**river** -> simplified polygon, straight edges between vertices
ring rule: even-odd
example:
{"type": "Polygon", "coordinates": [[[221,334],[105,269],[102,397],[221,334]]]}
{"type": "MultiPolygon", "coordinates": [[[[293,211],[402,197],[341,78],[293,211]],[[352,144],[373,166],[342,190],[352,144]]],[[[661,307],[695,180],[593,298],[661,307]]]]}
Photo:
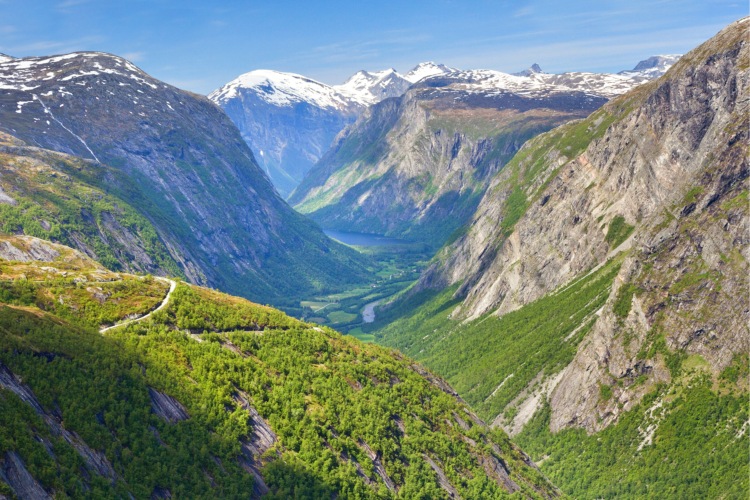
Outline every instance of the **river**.
{"type": "Polygon", "coordinates": [[[379,300],[371,303],[366,304],[362,312],[363,323],[370,323],[374,322],[375,318],[375,308],[380,302],[379,300]]]}

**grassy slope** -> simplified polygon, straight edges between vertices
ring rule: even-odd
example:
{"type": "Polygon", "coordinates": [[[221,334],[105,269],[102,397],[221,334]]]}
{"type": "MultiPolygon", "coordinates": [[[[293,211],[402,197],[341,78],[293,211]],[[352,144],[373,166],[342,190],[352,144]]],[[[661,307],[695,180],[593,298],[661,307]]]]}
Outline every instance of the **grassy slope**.
{"type": "Polygon", "coordinates": [[[549,430],[549,406],[540,411],[516,439],[541,464],[542,470],[566,492],[577,498],[746,498],[750,487],[747,471],[749,406],[747,397],[748,359],[746,354],[735,358],[734,362],[716,381],[705,370],[699,356],[683,360],[674,371],[677,381],[673,384],[659,386],[616,423],[593,436],[580,429],[567,429],[553,435],[549,430]]]}
{"type": "MultiPolygon", "coordinates": [[[[62,438],[52,435],[36,413],[9,390],[0,389],[0,456],[15,449],[35,478],[48,490],[71,496],[123,496],[129,491],[140,499],[164,488],[179,497],[235,497],[249,494],[253,479],[240,468],[241,444],[252,430],[248,411],[238,404],[236,395],[243,392],[278,436],[278,442],[262,459],[265,480],[275,497],[328,498],[335,492],[350,498],[391,497],[365,448],[371,448],[403,498],[439,498],[445,496],[425,455],[441,466],[451,484],[466,498],[503,498],[503,490],[486,475],[480,461],[498,452],[527,496],[553,491],[544,478],[523,462],[523,457],[502,432],[472,422],[461,403],[419,375],[410,361],[393,352],[294,320],[275,310],[205,289],[179,284],[168,307],[145,321],[101,335],[91,326],[100,320],[92,308],[70,307],[63,312],[51,303],[97,285],[93,271],[68,269],[65,282],[43,270],[33,276],[33,294],[24,286],[5,286],[0,307],[0,361],[32,389],[46,411],[59,415],[66,428],[106,456],[120,479],[112,483],[87,470],[80,457],[62,438]],[[148,387],[173,396],[182,403],[191,418],[171,424],[152,413],[148,387]]],[[[150,303],[148,282],[135,278],[125,294],[130,302],[150,303]]],[[[6,279],[29,273],[34,264],[3,263],[6,279]]]]}
{"type": "MultiPolygon", "coordinates": [[[[101,165],[95,167],[78,158],[37,149],[18,148],[0,153],[0,188],[17,203],[0,203],[0,232],[14,234],[25,234],[58,242],[90,252],[91,256],[109,268],[115,270],[131,269],[135,271],[182,276],[182,272],[157,234],[152,224],[138,211],[121,199],[82,180],[92,175],[94,169],[109,170],[101,165]],[[148,256],[135,258],[132,253],[133,249],[125,246],[125,240],[148,256]]],[[[13,138],[2,134],[0,141],[6,144],[13,138]]]]}
{"type": "Polygon", "coordinates": [[[579,344],[591,327],[595,312],[601,307],[608,296],[613,279],[619,269],[619,261],[614,261],[597,271],[518,310],[500,317],[488,315],[466,324],[447,317],[459,301],[452,298],[455,287],[447,290],[431,299],[412,314],[404,317],[375,333],[376,341],[399,349],[423,363],[446,378],[465,400],[486,420],[492,420],[501,412],[512,414],[516,409],[512,402],[540,373],[550,376],[558,372],[572,360],[579,344]]]}

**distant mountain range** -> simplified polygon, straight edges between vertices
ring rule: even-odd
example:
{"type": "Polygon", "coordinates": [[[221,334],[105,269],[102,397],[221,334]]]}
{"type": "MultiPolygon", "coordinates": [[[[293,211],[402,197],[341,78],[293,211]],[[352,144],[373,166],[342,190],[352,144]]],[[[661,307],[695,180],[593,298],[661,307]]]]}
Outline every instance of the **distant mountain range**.
{"type": "Polygon", "coordinates": [[[309,172],[288,200],[300,211],[308,214],[326,229],[382,234],[417,241],[439,247],[469,218],[487,187],[489,180],[529,138],[573,119],[585,117],[610,99],[635,87],[647,79],[647,75],[635,70],[629,75],[586,73],[547,74],[536,64],[524,72],[512,74],[489,70],[450,70],[444,67],[412,85],[402,97],[378,103],[366,110],[357,121],[342,132],[331,148],[309,172]]]}
{"type": "Polygon", "coordinates": [[[341,85],[330,86],[300,75],[267,70],[257,70],[246,73],[211,93],[208,97],[222,107],[238,128],[263,169],[284,198],[299,184],[309,169],[322,157],[338,133],[357,118],[366,107],[387,98],[400,96],[414,83],[426,77],[450,73],[452,69],[432,63],[422,63],[403,76],[392,69],[376,72],[359,71],[341,85]]]}
{"type": "MultiPolygon", "coordinates": [[[[175,261],[189,281],[223,289],[261,301],[276,301],[297,292],[344,283],[363,276],[359,255],[327,238],[315,225],[289,208],[277,194],[255,161],[253,155],[227,116],[207,98],[175,88],[150,76],[125,59],[105,53],[87,52],[48,57],[4,58],[0,65],[0,130],[30,146],[70,154],[90,161],[79,168],[67,167],[53,158],[49,163],[73,179],[66,185],[54,187],[55,196],[42,195],[46,190],[25,188],[19,175],[3,179],[11,198],[18,189],[28,195],[33,205],[24,207],[23,219],[10,230],[65,242],[97,259],[103,255],[79,236],[77,220],[83,218],[87,224],[106,225],[97,213],[118,214],[118,209],[91,210],[91,193],[83,202],[84,212],[66,198],[95,189],[114,196],[135,209],[155,227],[151,248],[160,252],[149,259],[168,266],[155,267],[145,258],[136,258],[133,253],[144,247],[146,225],[140,224],[136,232],[133,220],[121,222],[137,236],[116,257],[123,269],[148,269],[159,274],[170,273],[175,261]],[[64,218],[55,220],[53,210],[64,218]],[[166,246],[168,257],[161,252],[166,246]]],[[[33,152],[15,150],[19,156],[34,157],[33,152]]]]}
{"type": "Polygon", "coordinates": [[[632,70],[618,74],[568,73],[557,75],[544,73],[538,64],[521,73],[511,74],[488,70],[463,71],[432,62],[421,63],[403,75],[392,69],[374,72],[359,71],[341,85],[330,86],[300,75],[269,70],[257,70],[246,73],[209,94],[209,98],[224,109],[235,124],[276,188],[283,197],[288,197],[316,162],[320,160],[339,132],[352,123],[368,107],[388,98],[401,97],[411,85],[428,80],[430,86],[447,86],[474,93],[513,92],[534,96],[577,91],[608,99],[626,91],[638,84],[663,74],[678,56],[655,56],[640,63],[632,70]]]}

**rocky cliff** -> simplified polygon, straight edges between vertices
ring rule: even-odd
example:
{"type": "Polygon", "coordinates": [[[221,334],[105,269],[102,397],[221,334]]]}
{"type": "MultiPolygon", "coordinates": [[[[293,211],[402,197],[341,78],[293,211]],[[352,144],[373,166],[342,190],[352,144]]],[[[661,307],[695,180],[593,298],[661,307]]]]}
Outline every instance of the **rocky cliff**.
{"type": "Polygon", "coordinates": [[[361,276],[356,254],[326,238],[319,229],[289,208],[275,192],[232,123],[221,110],[206,98],[174,88],[148,76],[126,60],[103,53],[77,53],[47,58],[10,59],[0,63],[0,80],[4,89],[0,97],[0,128],[31,145],[71,153],[115,168],[103,169],[90,179],[100,190],[111,192],[135,206],[152,222],[162,240],[188,279],[264,300],[346,283],[361,276]]]}
{"type": "MultiPolygon", "coordinates": [[[[622,261],[607,300],[596,313],[581,320],[587,325],[576,355],[562,372],[546,370],[513,405],[519,408],[525,399],[536,398],[536,403],[522,415],[521,425],[539,405],[539,383],[550,400],[552,430],[579,425],[592,432],[608,426],[658,383],[670,381],[669,356],[700,355],[715,378],[748,348],[747,272],[748,256],[747,164],[749,51],[745,35],[747,19],[731,25],[712,39],[685,56],[663,77],[617,98],[583,121],[567,125],[531,140],[492,181],[465,233],[442,252],[421,279],[415,291],[457,286],[451,317],[471,323],[490,314],[503,317],[548,295],[571,289],[614,258],[622,261]]],[[[497,421],[504,425],[519,424],[513,411],[497,421]]]]}
{"type": "Polygon", "coordinates": [[[610,98],[632,88],[646,78],[621,75],[582,73],[549,74],[535,70],[516,75],[486,70],[452,70],[421,79],[398,101],[385,101],[372,107],[339,137],[330,150],[308,174],[288,201],[326,228],[384,234],[440,245],[470,218],[491,179],[529,138],[570,120],[587,116],[610,98]]]}
{"type": "Polygon", "coordinates": [[[496,95],[469,93],[418,84],[399,100],[388,100],[372,107],[349,129],[343,133],[332,148],[310,172],[289,199],[290,203],[326,228],[383,234],[424,242],[438,246],[472,214],[492,175],[497,173],[527,139],[566,121],[583,116],[603,103],[606,99],[583,95],[532,99],[513,94],[496,95]]]}

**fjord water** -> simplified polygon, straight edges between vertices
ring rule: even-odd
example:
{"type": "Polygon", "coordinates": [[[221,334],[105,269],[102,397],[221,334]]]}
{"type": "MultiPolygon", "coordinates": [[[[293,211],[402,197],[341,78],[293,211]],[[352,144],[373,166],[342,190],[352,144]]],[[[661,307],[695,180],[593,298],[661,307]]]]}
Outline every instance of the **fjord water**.
{"type": "Polygon", "coordinates": [[[359,246],[379,246],[402,245],[408,245],[410,242],[401,239],[391,238],[380,235],[354,232],[350,232],[330,230],[324,230],[324,233],[331,238],[348,245],[359,246]]]}

